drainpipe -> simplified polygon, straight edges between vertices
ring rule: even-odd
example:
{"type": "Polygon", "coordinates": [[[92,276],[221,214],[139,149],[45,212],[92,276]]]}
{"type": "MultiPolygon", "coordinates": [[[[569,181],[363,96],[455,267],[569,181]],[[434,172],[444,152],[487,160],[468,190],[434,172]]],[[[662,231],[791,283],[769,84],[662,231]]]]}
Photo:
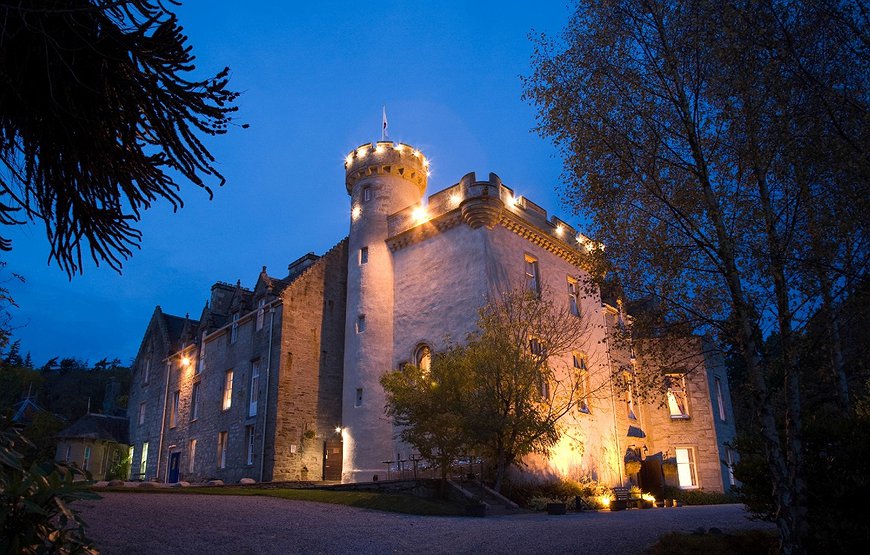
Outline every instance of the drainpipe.
{"type": "Polygon", "coordinates": [[[263,422],[261,448],[260,476],[259,481],[263,482],[264,478],[264,474],[266,447],[266,441],[268,422],[268,416],[270,389],[270,376],[272,353],[274,315],[275,307],[271,304],[270,309],[269,344],[267,356],[266,377],[266,390],[263,417],[263,422]]]}
{"type": "Polygon", "coordinates": [[[610,373],[609,381],[614,433],[614,439],[616,444],[619,473],[620,485],[624,486],[623,467],[621,449],[619,443],[619,432],[616,411],[615,393],[613,383],[613,368],[610,353],[609,329],[607,324],[606,315],[606,310],[602,310],[602,318],[605,335],[605,351],[607,358],[607,362],[610,373]]]}
{"type": "MultiPolygon", "coordinates": [[[[171,357],[168,358],[166,366],[166,377],[164,389],[164,401],[163,406],[159,441],[157,457],[157,469],[156,476],[158,483],[160,478],[160,472],[165,430],[166,418],[166,407],[168,400],[168,392],[169,380],[172,366],[171,357]]],[[[146,470],[146,477],[147,475],[147,468],[146,470]]]]}

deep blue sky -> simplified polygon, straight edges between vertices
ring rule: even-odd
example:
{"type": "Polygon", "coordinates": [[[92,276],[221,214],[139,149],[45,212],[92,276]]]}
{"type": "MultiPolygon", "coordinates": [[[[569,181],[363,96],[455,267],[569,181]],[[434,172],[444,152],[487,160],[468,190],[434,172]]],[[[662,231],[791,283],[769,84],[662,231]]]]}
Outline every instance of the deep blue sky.
{"type": "Polygon", "coordinates": [[[505,184],[553,212],[568,216],[558,199],[561,165],[553,146],[533,133],[534,109],[521,99],[520,75],[529,74],[530,32],[558,33],[567,20],[569,9],[564,2],[268,2],[190,1],[176,10],[197,56],[197,74],[215,73],[228,64],[232,70],[232,87],[242,92],[238,120],[252,125],[208,142],[228,182],[212,199],[192,185],[184,190],[185,207],[174,215],[167,204],[146,212],[142,221],[143,241],[120,275],[105,267],[87,266],[83,275],[70,280],[55,266],[47,265],[48,246],[41,228],[34,225],[3,231],[14,239],[14,251],[6,256],[7,269],[25,275],[26,284],[7,283],[20,308],[13,310],[16,337],[38,366],[53,356],[71,356],[95,362],[103,357],[118,357],[125,363],[134,357],[155,305],[170,313],[198,318],[214,281],[237,281],[251,288],[264,264],[272,275],[284,275],[288,263],[307,252],[323,253],[348,233],[350,204],[344,186],[343,157],[357,145],[379,139],[382,104],[387,106],[390,138],[418,146],[432,162],[429,194],[454,184],[466,172],[497,173],[505,184]]]}

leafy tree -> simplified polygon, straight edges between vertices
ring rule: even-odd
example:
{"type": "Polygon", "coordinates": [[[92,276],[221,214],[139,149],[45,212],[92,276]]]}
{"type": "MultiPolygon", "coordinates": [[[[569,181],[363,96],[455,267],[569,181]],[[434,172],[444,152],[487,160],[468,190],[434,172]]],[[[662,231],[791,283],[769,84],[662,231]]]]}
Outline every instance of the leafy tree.
{"type": "Polygon", "coordinates": [[[866,15],[859,3],[786,1],[732,3],[637,0],[590,0],[580,1],[560,40],[540,37],[533,60],[533,74],[525,80],[525,94],[539,106],[539,131],[557,142],[565,162],[566,196],[574,208],[594,222],[594,234],[607,245],[610,261],[628,295],[655,300],[662,318],[635,323],[637,335],[660,336],[673,327],[709,334],[724,348],[733,344],[747,378],[758,434],[775,496],[775,515],[784,553],[802,552],[807,534],[807,506],[801,402],[799,336],[813,315],[824,314],[831,354],[827,367],[836,380],[841,413],[850,409],[839,336],[846,325],[838,308],[867,272],[868,132],[866,15]],[[775,333],[779,338],[776,351],[766,349],[765,338],[775,333]]]}
{"type": "Polygon", "coordinates": [[[422,454],[430,452],[445,473],[447,464],[459,452],[477,449],[495,464],[495,489],[501,489],[508,470],[512,465],[522,465],[522,458],[532,453],[547,453],[560,439],[559,421],[578,405],[582,377],[576,374],[572,365],[562,363],[572,350],[585,345],[590,327],[589,321],[550,301],[546,290],[540,297],[526,289],[514,289],[489,299],[479,312],[478,331],[469,335],[464,346],[457,346],[434,358],[430,374],[416,367],[388,374],[381,380],[387,392],[387,412],[402,429],[400,436],[419,449],[422,454]]]}
{"type": "Polygon", "coordinates": [[[424,459],[438,465],[441,475],[443,495],[449,469],[455,460],[470,450],[470,439],[465,429],[467,411],[470,403],[469,394],[472,388],[472,374],[467,371],[466,348],[454,347],[443,353],[438,353],[433,357],[429,368],[407,365],[402,369],[384,374],[381,379],[387,398],[386,412],[401,429],[399,435],[402,440],[415,448],[424,459]]]}
{"type": "MultiPolygon", "coordinates": [[[[35,0],[0,4],[0,155],[0,224],[11,225],[37,220],[43,222],[51,247],[50,258],[71,276],[82,271],[82,249],[98,264],[104,262],[118,271],[142,236],[133,223],[159,198],[176,208],[183,205],[179,177],[213,194],[206,180],[224,181],[201,137],[225,134],[232,118],[238,94],[227,89],[229,68],[201,81],[192,77],[194,57],[175,15],[161,2],[147,0],[35,0]]],[[[0,248],[10,250],[11,240],[0,237],[0,248]]]]}

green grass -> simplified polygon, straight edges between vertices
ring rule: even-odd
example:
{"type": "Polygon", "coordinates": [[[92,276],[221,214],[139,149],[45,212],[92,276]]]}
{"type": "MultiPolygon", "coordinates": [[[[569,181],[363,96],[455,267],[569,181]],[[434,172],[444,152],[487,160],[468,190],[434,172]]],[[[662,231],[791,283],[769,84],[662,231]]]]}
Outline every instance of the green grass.
{"type": "Polygon", "coordinates": [[[424,499],[408,495],[359,491],[336,491],[321,489],[295,489],[240,487],[235,486],[218,487],[158,488],[109,488],[97,490],[102,491],[130,493],[174,493],[214,495],[265,496],[291,500],[308,501],[343,505],[389,512],[429,516],[447,516],[464,514],[463,508],[450,502],[424,499]]]}
{"type": "Polygon", "coordinates": [[[774,532],[754,530],[730,534],[696,534],[670,533],[661,537],[657,543],[652,546],[646,551],[646,555],[731,555],[735,553],[753,555],[765,555],[777,553],[778,549],[778,539],[774,532]]]}

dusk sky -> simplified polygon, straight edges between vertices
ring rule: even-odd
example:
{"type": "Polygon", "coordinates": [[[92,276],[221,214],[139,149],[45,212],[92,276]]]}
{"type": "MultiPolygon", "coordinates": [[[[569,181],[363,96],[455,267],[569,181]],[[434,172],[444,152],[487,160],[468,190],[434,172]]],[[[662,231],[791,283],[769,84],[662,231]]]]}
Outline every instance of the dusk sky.
{"type": "Polygon", "coordinates": [[[190,1],[176,10],[197,56],[197,75],[214,74],[228,64],[232,71],[231,88],[242,92],[236,121],[251,125],[207,142],[228,182],[209,201],[206,193],[191,185],[182,188],[185,207],[174,214],[166,202],[144,213],[142,246],[125,265],[121,276],[107,267],[87,264],[83,275],[69,279],[57,266],[46,264],[49,250],[41,224],[3,230],[14,242],[13,251],[3,257],[7,263],[4,279],[19,307],[13,310],[13,334],[38,367],[54,356],[81,358],[93,363],[104,357],[119,357],[125,365],[134,357],[154,307],[159,304],[165,312],[197,319],[215,281],[236,282],[252,288],[263,264],[271,275],[285,276],[287,264],[309,251],[321,254],[345,237],[349,228],[350,206],[344,183],[343,157],[355,146],[380,139],[381,109],[386,104],[390,138],[416,146],[432,161],[428,195],[456,183],[466,172],[497,173],[506,185],[583,229],[559,202],[561,163],[553,146],[533,133],[535,109],[522,99],[520,76],[529,74],[530,32],[558,34],[570,14],[565,2],[266,2],[190,1]],[[8,280],[11,271],[25,276],[23,285],[8,280]]]}

